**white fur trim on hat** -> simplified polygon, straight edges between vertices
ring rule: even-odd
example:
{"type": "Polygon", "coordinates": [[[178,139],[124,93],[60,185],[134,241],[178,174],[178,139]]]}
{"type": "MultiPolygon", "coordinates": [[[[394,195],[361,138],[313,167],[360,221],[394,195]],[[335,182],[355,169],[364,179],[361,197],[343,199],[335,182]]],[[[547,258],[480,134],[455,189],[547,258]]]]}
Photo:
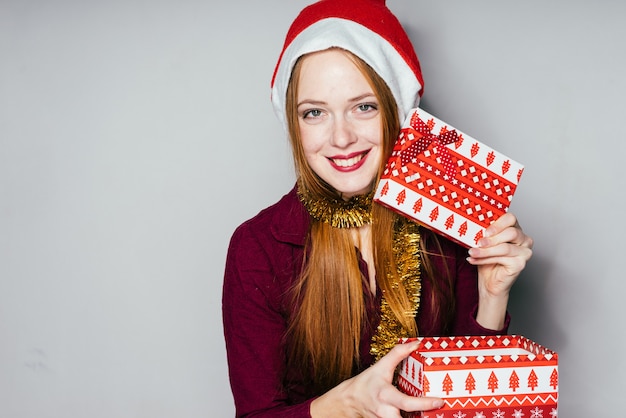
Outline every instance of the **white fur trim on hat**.
{"type": "Polygon", "coordinates": [[[419,93],[422,87],[415,74],[403,58],[386,39],[362,25],[349,20],[338,18],[325,18],[311,25],[302,31],[289,45],[284,52],[279,65],[271,92],[271,97],[274,109],[282,124],[286,127],[285,103],[287,88],[293,67],[300,56],[310,53],[325,50],[332,47],[339,47],[351,52],[363,60],[379,74],[387,84],[397,102],[400,120],[404,120],[409,111],[419,104],[420,97],[419,93]]]}

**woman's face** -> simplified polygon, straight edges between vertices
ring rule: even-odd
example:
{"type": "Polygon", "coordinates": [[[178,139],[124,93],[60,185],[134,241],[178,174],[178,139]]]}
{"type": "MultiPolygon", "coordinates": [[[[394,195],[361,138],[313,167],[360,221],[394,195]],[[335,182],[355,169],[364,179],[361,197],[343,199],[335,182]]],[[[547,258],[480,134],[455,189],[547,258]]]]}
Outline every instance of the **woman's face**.
{"type": "Polygon", "coordinates": [[[346,54],[338,50],[328,50],[309,55],[303,58],[298,85],[297,110],[301,140],[306,160],[314,172],[346,198],[369,192],[380,165],[382,154],[381,118],[378,101],[372,89],[364,76],[346,54]]]}

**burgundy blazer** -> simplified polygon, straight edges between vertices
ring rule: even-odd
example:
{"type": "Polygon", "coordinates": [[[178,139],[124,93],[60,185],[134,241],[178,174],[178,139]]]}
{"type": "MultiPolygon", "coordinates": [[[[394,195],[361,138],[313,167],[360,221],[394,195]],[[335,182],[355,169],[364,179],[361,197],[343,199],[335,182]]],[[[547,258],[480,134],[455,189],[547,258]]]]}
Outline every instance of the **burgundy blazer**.
{"type": "MultiPolygon", "coordinates": [[[[298,198],[294,188],[280,200],[237,228],[231,239],[226,261],[222,303],[224,330],[231,387],[234,398],[237,417],[310,417],[309,408],[312,397],[306,394],[311,390],[299,379],[298,371],[285,370],[285,342],[283,338],[290,318],[296,310],[287,294],[297,278],[302,266],[305,238],[309,227],[310,217],[298,198]],[[284,378],[291,383],[288,391],[283,386],[284,378]]],[[[455,279],[456,308],[449,335],[492,335],[506,333],[510,319],[507,314],[505,329],[495,331],[483,328],[475,321],[478,299],[476,267],[466,263],[467,249],[440,236],[439,241],[443,247],[444,257],[430,257],[434,266],[441,271],[445,264],[455,279]]],[[[364,293],[369,321],[364,330],[361,342],[361,370],[374,363],[369,351],[372,336],[380,320],[380,290],[375,296],[369,291],[367,265],[361,260],[360,264],[364,279],[364,293]]],[[[443,335],[443,321],[433,315],[430,300],[432,289],[422,270],[422,287],[419,310],[416,318],[421,336],[443,335]]],[[[422,227],[422,238],[433,233],[422,227]]]]}

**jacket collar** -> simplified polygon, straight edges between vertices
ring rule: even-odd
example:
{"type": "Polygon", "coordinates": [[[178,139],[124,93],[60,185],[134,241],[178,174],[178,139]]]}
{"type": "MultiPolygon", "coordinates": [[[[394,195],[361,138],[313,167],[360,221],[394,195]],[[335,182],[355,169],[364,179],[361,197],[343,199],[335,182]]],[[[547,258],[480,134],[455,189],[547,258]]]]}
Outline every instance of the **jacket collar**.
{"type": "Polygon", "coordinates": [[[299,199],[296,192],[297,186],[294,186],[291,191],[287,194],[277,203],[270,227],[271,232],[275,239],[281,242],[300,246],[304,246],[309,229],[310,223],[310,216],[304,206],[299,199]]]}

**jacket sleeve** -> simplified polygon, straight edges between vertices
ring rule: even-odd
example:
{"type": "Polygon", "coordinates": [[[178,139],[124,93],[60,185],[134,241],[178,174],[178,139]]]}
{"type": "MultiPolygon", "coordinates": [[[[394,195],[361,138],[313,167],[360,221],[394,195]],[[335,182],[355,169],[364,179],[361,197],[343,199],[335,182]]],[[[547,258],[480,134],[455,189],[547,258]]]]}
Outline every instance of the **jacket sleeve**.
{"type": "Polygon", "coordinates": [[[245,223],[235,231],[230,243],[226,261],[222,300],[223,321],[230,381],[235,403],[237,417],[277,417],[306,418],[310,417],[310,404],[313,399],[291,406],[281,384],[285,369],[285,356],[282,342],[287,325],[285,315],[281,309],[281,287],[276,282],[277,277],[273,268],[270,255],[245,223]]]}

